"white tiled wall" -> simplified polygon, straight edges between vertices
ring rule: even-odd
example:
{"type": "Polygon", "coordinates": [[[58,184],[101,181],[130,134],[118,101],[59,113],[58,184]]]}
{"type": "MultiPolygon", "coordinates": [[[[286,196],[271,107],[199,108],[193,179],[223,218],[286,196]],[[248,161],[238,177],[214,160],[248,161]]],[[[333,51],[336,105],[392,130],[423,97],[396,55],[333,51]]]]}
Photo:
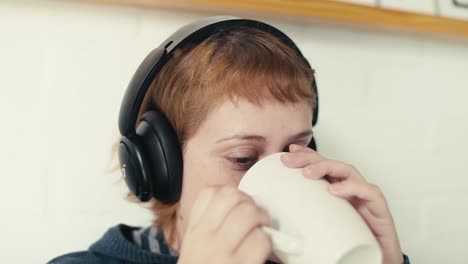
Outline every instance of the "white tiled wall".
{"type": "MultiPolygon", "coordinates": [[[[117,136],[117,115],[121,97],[134,70],[149,50],[182,25],[202,16],[196,14],[52,1],[9,2],[1,1],[0,9],[0,97],[2,189],[0,196],[1,219],[0,254],[3,263],[42,263],[56,255],[86,248],[109,227],[121,222],[136,225],[148,225],[152,217],[146,211],[123,200],[124,186],[117,182],[118,174],[106,174],[111,144],[117,136]]],[[[316,130],[320,150],[324,155],[354,164],[370,181],[379,185],[385,193],[394,216],[404,250],[415,263],[433,264],[446,263],[468,263],[468,153],[468,43],[405,35],[352,31],[339,28],[289,23],[282,21],[269,21],[285,31],[296,41],[317,71],[321,104],[319,125],[316,130]]]]}
{"type": "Polygon", "coordinates": [[[439,16],[452,18],[462,20],[468,20],[468,0],[333,0],[336,1],[350,3],[354,4],[381,7],[386,9],[390,9],[415,13],[419,13],[429,15],[439,16]]]}
{"type": "MultiPolygon", "coordinates": [[[[407,11],[408,11],[433,15],[435,14],[435,3],[437,3],[433,0],[382,0],[379,2],[381,6],[385,8],[407,11]]],[[[442,0],[445,1],[447,0],[442,0]]]]}
{"type": "Polygon", "coordinates": [[[454,0],[438,0],[441,1],[439,3],[440,15],[453,18],[458,19],[468,20],[468,1],[466,0],[455,0],[458,2],[454,2],[454,0]],[[459,4],[454,4],[457,3],[459,4]]]}

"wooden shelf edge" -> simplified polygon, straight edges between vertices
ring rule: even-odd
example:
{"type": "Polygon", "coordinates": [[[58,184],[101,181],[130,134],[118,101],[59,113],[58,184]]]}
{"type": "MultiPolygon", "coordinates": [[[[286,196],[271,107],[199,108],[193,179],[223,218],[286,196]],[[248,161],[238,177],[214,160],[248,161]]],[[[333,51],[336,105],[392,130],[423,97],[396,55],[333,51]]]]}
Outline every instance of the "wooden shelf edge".
{"type": "Polygon", "coordinates": [[[326,0],[296,0],[294,1],[284,0],[173,0],[169,1],[161,0],[77,0],[75,1],[125,5],[139,7],[162,8],[178,9],[211,12],[216,13],[222,12],[223,15],[230,14],[238,14],[244,12],[252,13],[257,12],[264,15],[278,15],[288,17],[286,18],[316,19],[341,23],[400,30],[430,33],[441,35],[455,36],[464,38],[468,37],[468,21],[460,20],[444,17],[427,15],[348,3],[326,0]]]}

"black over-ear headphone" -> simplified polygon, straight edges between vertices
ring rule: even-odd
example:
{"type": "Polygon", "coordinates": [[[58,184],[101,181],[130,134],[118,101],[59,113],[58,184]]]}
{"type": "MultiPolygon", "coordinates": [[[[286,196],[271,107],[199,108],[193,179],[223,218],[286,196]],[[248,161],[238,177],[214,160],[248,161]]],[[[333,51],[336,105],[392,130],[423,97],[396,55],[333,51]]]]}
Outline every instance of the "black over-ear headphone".
{"type": "MultiPolygon", "coordinates": [[[[145,96],[153,80],[160,70],[173,55],[173,51],[189,44],[198,44],[214,34],[244,28],[254,28],[270,33],[296,52],[299,57],[310,67],[309,63],[303,56],[292,40],[279,30],[262,22],[232,17],[210,17],[185,26],[173,34],[158,47],[150,52],[138,68],[131,80],[122,101],[119,117],[119,129],[122,136],[120,141],[119,156],[122,174],[131,192],[141,201],[149,201],[152,197],[164,203],[173,203],[179,200],[182,187],[182,180],[183,164],[181,148],[174,130],[164,114],[155,109],[144,113],[137,128],[136,127],[138,115],[145,96]]],[[[318,115],[318,99],[313,112],[312,126],[316,124],[318,115]]],[[[311,85],[317,95],[315,78],[313,78],[311,85]]],[[[317,149],[313,138],[308,147],[317,149]]]]}

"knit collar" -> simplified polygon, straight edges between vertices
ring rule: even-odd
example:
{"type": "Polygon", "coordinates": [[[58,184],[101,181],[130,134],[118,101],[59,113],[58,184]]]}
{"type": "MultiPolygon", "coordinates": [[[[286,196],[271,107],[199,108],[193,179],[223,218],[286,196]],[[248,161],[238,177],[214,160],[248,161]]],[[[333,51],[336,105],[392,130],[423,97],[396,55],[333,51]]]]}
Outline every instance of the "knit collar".
{"type": "Polygon", "coordinates": [[[102,238],[92,245],[91,244],[90,250],[96,253],[115,258],[138,263],[176,263],[178,258],[177,256],[173,256],[169,254],[157,254],[147,250],[145,250],[132,242],[132,235],[135,230],[140,230],[140,227],[133,227],[121,224],[111,228],[104,234],[102,238]]]}
{"type": "MultiPolygon", "coordinates": [[[[121,224],[109,229],[103,236],[103,237],[92,245],[89,250],[97,254],[130,262],[143,263],[177,263],[178,257],[175,252],[174,252],[165,244],[162,232],[153,231],[149,228],[143,229],[139,227],[134,227],[121,224]],[[156,234],[156,241],[163,242],[159,244],[159,254],[157,250],[151,250],[151,244],[149,247],[150,250],[146,250],[142,248],[144,238],[140,246],[135,239],[135,233],[142,232],[142,237],[145,238],[145,231],[150,239],[153,236],[149,234],[156,234]]],[[[266,260],[265,264],[277,264],[274,262],[266,260]]]]}
{"type": "Polygon", "coordinates": [[[174,256],[178,256],[178,253],[172,250],[166,243],[163,232],[157,228],[153,226],[148,226],[150,227],[137,229],[132,231],[132,238],[134,243],[144,250],[150,251],[156,254],[169,255],[174,256]]]}

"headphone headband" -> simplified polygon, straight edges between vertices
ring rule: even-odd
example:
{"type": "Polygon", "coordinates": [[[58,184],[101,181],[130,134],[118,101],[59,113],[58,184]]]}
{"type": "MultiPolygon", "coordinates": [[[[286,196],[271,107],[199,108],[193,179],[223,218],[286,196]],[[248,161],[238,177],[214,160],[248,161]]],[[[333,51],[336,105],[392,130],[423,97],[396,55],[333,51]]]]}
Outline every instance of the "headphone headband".
{"type": "MultiPolygon", "coordinates": [[[[311,66],[296,46],[292,40],[279,30],[267,24],[258,21],[245,19],[229,16],[218,16],[216,17],[210,17],[185,26],[174,33],[159,46],[150,52],[138,68],[131,80],[125,93],[121,106],[119,116],[119,129],[122,136],[130,137],[136,133],[135,128],[138,116],[140,110],[145,96],[154,78],[161,69],[172,56],[174,50],[185,46],[189,44],[196,44],[201,42],[210,36],[218,32],[227,31],[234,29],[244,28],[256,28],[269,33],[278,38],[289,47],[293,49],[306,64],[309,68],[311,66]]],[[[317,122],[318,112],[318,98],[313,113],[313,126],[317,122]]],[[[316,95],[317,93],[315,77],[312,84],[316,95]]]]}

